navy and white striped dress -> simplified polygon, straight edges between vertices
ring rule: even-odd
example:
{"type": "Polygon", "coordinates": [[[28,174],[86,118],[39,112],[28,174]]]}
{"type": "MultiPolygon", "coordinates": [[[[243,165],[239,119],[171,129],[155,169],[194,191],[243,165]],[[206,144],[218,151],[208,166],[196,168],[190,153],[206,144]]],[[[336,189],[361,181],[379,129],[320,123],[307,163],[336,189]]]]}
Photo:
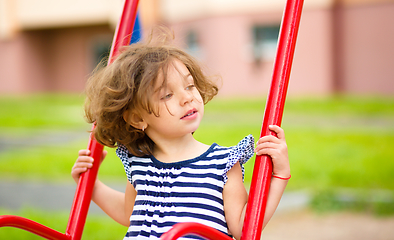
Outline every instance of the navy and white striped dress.
{"type": "MultiPolygon", "coordinates": [[[[124,166],[128,179],[133,185],[137,192],[133,212],[130,218],[130,226],[124,239],[158,239],[175,224],[181,222],[196,222],[210,226],[224,233],[228,234],[224,213],[222,191],[227,179],[227,172],[233,167],[236,162],[245,163],[253,156],[254,144],[253,135],[248,135],[235,146],[231,147],[224,147],[214,144],[204,153],[196,158],[173,163],[164,163],[159,161],[152,156],[138,157],[131,155],[125,147],[120,145],[116,152],[124,166]]],[[[187,236],[183,239],[201,239],[195,236],[187,236]]]]}

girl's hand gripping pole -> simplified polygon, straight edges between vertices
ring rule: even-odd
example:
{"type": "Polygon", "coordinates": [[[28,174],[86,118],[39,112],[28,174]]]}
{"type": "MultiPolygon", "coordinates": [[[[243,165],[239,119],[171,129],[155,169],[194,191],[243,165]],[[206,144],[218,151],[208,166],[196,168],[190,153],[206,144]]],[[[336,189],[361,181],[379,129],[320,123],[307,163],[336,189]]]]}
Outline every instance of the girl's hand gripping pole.
{"type": "MultiPolygon", "coordinates": [[[[283,15],[276,57],[274,64],[274,69],[269,94],[267,100],[261,132],[260,138],[269,134],[274,134],[268,128],[269,125],[276,125],[280,126],[282,118],[284,106],[291,69],[302,9],[303,4],[303,0],[287,0],[286,6],[283,15]]],[[[271,181],[272,169],[272,162],[270,157],[266,155],[256,156],[249,196],[242,233],[241,240],[256,240],[260,239],[262,230],[269,189],[271,181]]]]}
{"type": "MultiPolygon", "coordinates": [[[[101,162],[102,154],[104,147],[95,140],[93,134],[91,134],[88,147],[94,160],[93,167],[86,172],[82,174],[79,180],[71,211],[69,220],[66,231],[66,233],[74,237],[72,239],[78,240],[81,239],[82,233],[90,204],[94,186],[98,172],[99,166],[101,162]]],[[[139,0],[125,0],[122,14],[117,26],[114,37],[110,53],[108,64],[111,64],[119,53],[122,46],[129,45],[137,13],[138,4],[139,0]]]]}

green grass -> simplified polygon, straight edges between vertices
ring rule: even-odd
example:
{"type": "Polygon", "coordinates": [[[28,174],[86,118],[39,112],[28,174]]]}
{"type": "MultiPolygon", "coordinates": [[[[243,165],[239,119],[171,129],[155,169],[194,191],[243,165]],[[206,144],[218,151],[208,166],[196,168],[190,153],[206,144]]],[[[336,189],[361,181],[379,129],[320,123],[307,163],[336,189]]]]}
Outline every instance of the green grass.
{"type": "MultiPolygon", "coordinates": [[[[99,240],[121,239],[127,231],[127,228],[117,223],[105,215],[95,214],[88,214],[88,215],[84,229],[82,239],[88,240],[92,239],[99,240]]],[[[67,225],[69,212],[51,212],[43,211],[26,207],[19,211],[12,211],[5,209],[0,209],[0,215],[13,215],[22,216],[29,219],[44,225],[57,231],[64,233],[67,225]]],[[[20,229],[8,227],[0,228],[0,239],[12,239],[35,240],[41,240],[44,239],[29,232],[20,229]]]]}
{"type": "MultiPolygon", "coordinates": [[[[334,97],[330,98],[300,99],[287,98],[282,125],[285,131],[289,150],[292,178],[289,182],[287,190],[307,190],[316,193],[317,209],[327,208],[332,209],[339,205],[329,197],[337,188],[363,189],[367,192],[376,189],[383,189],[394,193],[394,182],[392,176],[394,169],[394,154],[392,150],[394,143],[394,98],[334,97]],[[324,203],[328,198],[333,201],[324,203]]],[[[23,139],[35,134],[40,134],[41,130],[86,132],[91,128],[84,122],[82,109],[83,97],[66,95],[38,95],[23,97],[0,97],[0,140],[5,141],[9,139],[23,139]]],[[[60,145],[36,146],[0,151],[0,179],[6,180],[51,181],[72,182],[70,170],[76,158],[78,150],[87,146],[88,132],[86,136],[60,145]]],[[[215,142],[225,146],[234,145],[245,136],[252,133],[255,137],[259,136],[264,109],[265,99],[224,99],[218,98],[209,103],[206,107],[204,119],[195,135],[197,139],[208,144],[215,142]]],[[[99,177],[105,181],[126,181],[122,165],[115,155],[113,149],[109,149],[110,153],[100,169],[99,177]]],[[[250,182],[253,165],[253,159],[246,164],[246,183],[250,182]]]]}
{"type": "MultiPolygon", "coordinates": [[[[394,99],[333,98],[329,99],[287,99],[282,126],[285,130],[293,176],[288,186],[288,190],[305,189],[316,190],[334,187],[369,188],[381,188],[394,190],[394,182],[390,181],[394,168],[394,154],[391,149],[394,142],[394,99]]],[[[252,133],[255,137],[259,136],[261,120],[264,109],[264,101],[258,100],[246,100],[240,101],[230,100],[209,103],[206,112],[206,117],[201,126],[200,131],[196,132],[196,137],[209,141],[215,141],[225,145],[233,145],[246,134],[252,133]]],[[[246,181],[250,179],[253,166],[252,162],[247,164],[246,181]]]]}
{"type": "MultiPolygon", "coordinates": [[[[288,189],[319,189],[332,187],[375,188],[394,189],[394,182],[390,181],[394,166],[394,155],[391,150],[394,140],[394,99],[348,98],[312,99],[287,99],[282,126],[285,130],[293,178],[289,183],[288,189]]],[[[84,122],[82,111],[83,100],[82,96],[58,95],[38,95],[19,98],[0,98],[0,129],[4,129],[0,135],[5,140],[23,138],[33,134],[39,134],[42,129],[53,131],[75,131],[86,132],[86,136],[61,145],[28,147],[21,149],[0,152],[0,178],[15,179],[70,181],[69,174],[78,150],[86,147],[90,127],[84,122]]],[[[209,103],[206,107],[204,120],[195,135],[197,139],[208,144],[215,142],[225,146],[234,145],[245,136],[251,133],[258,138],[264,109],[265,99],[222,99],[218,98],[209,103]]],[[[116,180],[125,179],[122,166],[113,153],[114,149],[108,149],[110,153],[100,171],[100,177],[116,180]]],[[[246,165],[246,181],[250,181],[253,164],[253,160],[246,165]]]]}
{"type": "Polygon", "coordinates": [[[45,128],[64,129],[83,126],[84,125],[81,121],[83,114],[82,105],[84,101],[84,95],[50,94],[38,94],[40,95],[16,96],[0,96],[0,127],[5,128],[45,128]]]}
{"type": "Polygon", "coordinates": [[[394,196],[393,191],[381,190],[352,189],[334,189],[334,188],[315,192],[310,204],[311,208],[320,213],[336,211],[347,211],[364,212],[381,217],[394,215],[394,196]]]}
{"type": "MultiPolygon", "coordinates": [[[[33,181],[68,182],[72,183],[71,174],[70,176],[71,169],[77,157],[78,150],[86,147],[89,135],[86,133],[86,141],[79,140],[68,144],[64,146],[47,146],[31,147],[24,149],[21,151],[10,150],[0,154],[0,179],[6,180],[33,181]]],[[[125,175],[122,164],[115,155],[114,149],[107,149],[110,153],[101,166],[99,175],[105,179],[113,181],[125,181],[125,175]]]]}

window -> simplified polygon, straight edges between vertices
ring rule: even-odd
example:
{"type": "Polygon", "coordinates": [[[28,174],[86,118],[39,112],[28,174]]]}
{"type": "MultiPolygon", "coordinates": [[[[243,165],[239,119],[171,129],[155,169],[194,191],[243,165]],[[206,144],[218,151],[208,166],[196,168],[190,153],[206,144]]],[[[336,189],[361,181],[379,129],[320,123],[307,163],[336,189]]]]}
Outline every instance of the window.
{"type": "Polygon", "coordinates": [[[112,36],[104,34],[102,35],[95,36],[91,44],[92,54],[91,52],[93,67],[94,69],[100,61],[104,59],[107,61],[109,56],[109,53],[111,48],[112,40],[112,36]]]}
{"type": "Polygon", "coordinates": [[[253,56],[255,61],[271,61],[275,59],[276,53],[279,33],[280,29],[280,25],[261,26],[253,26],[253,56]]]}
{"type": "Polygon", "coordinates": [[[198,40],[198,36],[196,32],[192,30],[188,32],[186,36],[186,51],[191,55],[194,57],[199,58],[201,58],[201,50],[200,45],[198,40]]]}

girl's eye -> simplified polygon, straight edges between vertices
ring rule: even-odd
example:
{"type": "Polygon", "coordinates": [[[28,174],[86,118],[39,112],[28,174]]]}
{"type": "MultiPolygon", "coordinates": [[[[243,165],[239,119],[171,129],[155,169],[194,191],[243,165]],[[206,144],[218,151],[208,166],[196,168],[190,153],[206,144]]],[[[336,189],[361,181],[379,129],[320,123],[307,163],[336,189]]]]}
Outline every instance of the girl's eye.
{"type": "Polygon", "coordinates": [[[170,99],[173,95],[172,93],[169,93],[167,94],[160,99],[162,100],[166,100],[170,99]]]}
{"type": "Polygon", "coordinates": [[[192,84],[188,86],[187,85],[186,90],[191,90],[196,86],[192,84]]]}

